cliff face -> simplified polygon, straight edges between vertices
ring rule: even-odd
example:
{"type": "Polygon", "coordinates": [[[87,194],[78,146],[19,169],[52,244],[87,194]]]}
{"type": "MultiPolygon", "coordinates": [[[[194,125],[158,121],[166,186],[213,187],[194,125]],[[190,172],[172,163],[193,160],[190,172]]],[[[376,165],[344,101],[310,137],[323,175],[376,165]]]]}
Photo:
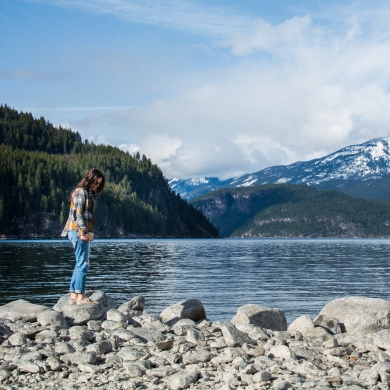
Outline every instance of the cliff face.
{"type": "Polygon", "coordinates": [[[193,201],[193,205],[199,209],[220,231],[221,235],[227,237],[385,237],[390,236],[390,206],[366,200],[354,198],[337,191],[319,191],[308,186],[284,185],[268,185],[246,188],[219,190],[193,201]]]}

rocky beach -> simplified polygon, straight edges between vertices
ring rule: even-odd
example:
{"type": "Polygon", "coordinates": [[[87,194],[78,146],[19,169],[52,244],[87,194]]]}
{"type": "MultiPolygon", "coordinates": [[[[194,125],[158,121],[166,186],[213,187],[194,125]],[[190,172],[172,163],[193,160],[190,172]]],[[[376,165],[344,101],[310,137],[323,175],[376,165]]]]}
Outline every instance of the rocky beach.
{"type": "Polygon", "coordinates": [[[110,296],[102,291],[89,291],[88,296],[99,304],[76,305],[69,304],[69,294],[62,296],[53,308],[35,304],[24,300],[16,300],[0,307],[0,389],[121,389],[218,389],[222,390],[287,389],[367,389],[378,390],[389,389],[390,377],[390,302],[381,299],[352,296],[338,299],[327,303],[316,318],[301,316],[288,325],[284,313],[279,310],[252,304],[241,306],[232,320],[212,322],[207,316],[203,305],[198,299],[188,299],[168,307],[159,314],[147,313],[144,297],[137,296],[118,306],[110,296]]]}

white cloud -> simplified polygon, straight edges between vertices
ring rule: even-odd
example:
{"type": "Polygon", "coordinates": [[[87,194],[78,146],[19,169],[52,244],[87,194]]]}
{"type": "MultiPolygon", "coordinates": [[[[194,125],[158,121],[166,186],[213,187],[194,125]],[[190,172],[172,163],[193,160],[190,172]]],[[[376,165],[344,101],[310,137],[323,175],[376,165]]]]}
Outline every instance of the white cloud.
{"type": "MultiPolygon", "coordinates": [[[[390,30],[389,26],[390,6],[382,3],[359,3],[328,8],[325,2],[316,14],[301,14],[276,23],[233,12],[230,8],[217,8],[197,2],[172,0],[159,2],[115,0],[38,0],[49,4],[71,8],[78,8],[100,14],[109,14],[131,22],[157,26],[200,36],[198,44],[207,46],[209,56],[221,56],[211,69],[185,72],[177,78],[174,92],[148,103],[119,111],[106,109],[104,114],[96,112],[76,121],[76,128],[85,128],[92,132],[111,133],[106,137],[113,143],[114,135],[123,149],[140,150],[160,166],[167,177],[216,176],[226,178],[259,170],[271,165],[286,164],[319,157],[348,145],[363,142],[374,137],[390,135],[390,30]]],[[[169,80],[176,80],[173,74],[169,80]]]]}
{"type": "Polygon", "coordinates": [[[118,148],[132,155],[137,154],[135,153],[140,152],[141,148],[137,145],[133,143],[131,144],[121,143],[123,144],[118,145],[118,148]]]}
{"type": "Polygon", "coordinates": [[[310,17],[307,16],[303,17],[295,17],[284,22],[278,25],[273,25],[265,20],[258,20],[254,22],[251,30],[247,31],[238,30],[231,33],[229,39],[221,42],[222,45],[231,46],[233,54],[240,55],[246,55],[258,51],[274,52],[280,50],[290,50],[296,47],[303,38],[309,27],[311,22],[310,17]]]}
{"type": "Polygon", "coordinates": [[[168,162],[171,156],[175,154],[180,147],[182,142],[179,138],[175,137],[171,137],[165,134],[161,134],[153,133],[144,138],[141,148],[141,152],[155,161],[160,161],[161,163],[168,162]]]}
{"type": "Polygon", "coordinates": [[[148,131],[158,128],[167,133],[188,140],[163,160],[167,176],[206,175],[215,171],[215,165],[228,176],[241,169],[241,173],[256,171],[271,165],[285,164],[320,156],[320,153],[329,153],[348,145],[365,141],[376,136],[383,136],[390,133],[390,93],[390,70],[388,66],[390,55],[390,41],[383,38],[388,36],[388,31],[379,31],[375,34],[362,35],[366,26],[360,25],[356,16],[352,27],[350,20],[346,21],[344,35],[336,34],[310,22],[310,18],[293,18],[276,27],[266,23],[258,25],[247,40],[241,36],[230,42],[235,53],[242,55],[259,51],[268,51],[272,57],[240,63],[234,69],[228,68],[215,74],[214,81],[202,85],[174,98],[158,101],[147,107],[133,111],[126,120],[148,131]],[[230,141],[219,145],[220,153],[216,153],[214,146],[221,139],[230,141]],[[223,155],[228,164],[221,163],[219,154],[223,155]],[[230,159],[229,151],[235,159],[230,159]]]}
{"type": "Polygon", "coordinates": [[[88,141],[91,143],[98,144],[108,145],[110,144],[108,141],[107,137],[103,135],[93,135],[88,137],[88,141]]]}

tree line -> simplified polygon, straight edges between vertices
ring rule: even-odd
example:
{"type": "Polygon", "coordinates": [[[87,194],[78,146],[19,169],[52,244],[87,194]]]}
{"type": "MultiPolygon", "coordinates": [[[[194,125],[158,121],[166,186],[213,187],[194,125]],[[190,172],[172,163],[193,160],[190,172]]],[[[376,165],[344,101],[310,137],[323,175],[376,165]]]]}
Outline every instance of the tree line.
{"type": "Polygon", "coordinates": [[[355,198],[336,190],[318,190],[305,185],[279,184],[268,184],[252,187],[228,189],[222,189],[206,195],[193,201],[194,205],[199,208],[220,230],[222,236],[239,237],[390,237],[390,206],[382,203],[359,198],[355,198]]]}
{"type": "Polygon", "coordinates": [[[93,144],[82,140],[80,134],[69,129],[54,126],[43,118],[36,119],[29,113],[19,112],[5,105],[0,105],[0,177],[2,184],[0,188],[0,233],[4,236],[43,236],[54,237],[60,235],[60,228],[65,222],[68,216],[69,204],[69,194],[85,172],[93,167],[98,167],[104,174],[107,182],[105,189],[98,197],[96,212],[96,235],[103,237],[155,236],[162,237],[219,237],[218,230],[193,206],[182,199],[171,190],[160,169],[144,155],[137,154],[131,155],[113,146],[93,144]]]}

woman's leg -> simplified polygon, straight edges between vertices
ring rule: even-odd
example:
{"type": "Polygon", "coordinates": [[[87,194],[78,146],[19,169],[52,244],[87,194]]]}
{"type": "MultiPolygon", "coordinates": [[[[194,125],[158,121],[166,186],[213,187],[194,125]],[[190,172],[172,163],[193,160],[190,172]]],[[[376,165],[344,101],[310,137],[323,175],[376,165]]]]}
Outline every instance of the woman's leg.
{"type": "Polygon", "coordinates": [[[77,231],[71,231],[67,234],[70,241],[71,241],[75,251],[76,264],[73,273],[70,285],[71,299],[75,299],[79,300],[85,298],[85,290],[86,278],[89,268],[89,263],[90,243],[82,240],[77,237],[77,231]]]}

